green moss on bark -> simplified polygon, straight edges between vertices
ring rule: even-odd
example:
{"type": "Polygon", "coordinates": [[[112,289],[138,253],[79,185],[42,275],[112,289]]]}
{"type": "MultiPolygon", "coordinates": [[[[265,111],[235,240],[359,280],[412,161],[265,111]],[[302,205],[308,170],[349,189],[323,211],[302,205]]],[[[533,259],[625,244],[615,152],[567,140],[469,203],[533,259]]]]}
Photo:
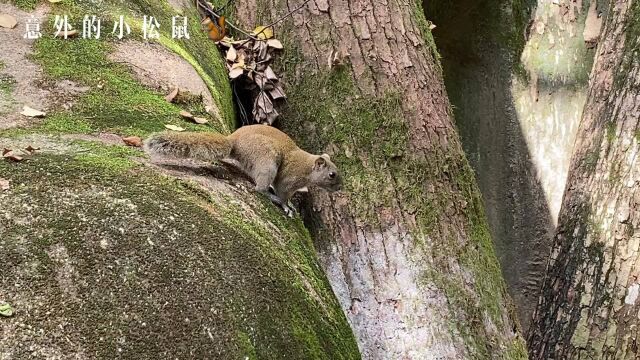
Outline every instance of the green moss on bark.
{"type": "MultiPolygon", "coordinates": [[[[329,151],[344,175],[344,189],[350,193],[350,207],[358,222],[375,229],[379,226],[379,214],[382,209],[392,209],[399,205],[416,223],[416,228],[412,230],[412,238],[423,251],[434,254],[437,270],[427,271],[424,280],[444,290],[450,303],[450,309],[456,319],[451,325],[454,336],[463,335],[469,352],[478,358],[488,358],[498,353],[501,358],[526,358],[524,342],[517,335],[505,341],[504,334],[487,334],[485,327],[487,320],[500,329],[504,329],[504,318],[516,321],[493,248],[479,194],[472,171],[462,153],[454,153],[426,158],[410,151],[408,122],[400,116],[407,112],[403,107],[401,95],[391,92],[379,97],[362,95],[354,84],[348,63],[328,71],[299,76],[295,72],[296,67],[305,67],[302,55],[294,48],[288,48],[277,65],[287,73],[289,101],[282,125],[305,149],[318,153],[329,151]],[[462,243],[457,239],[447,239],[435,231],[441,220],[453,209],[466,208],[465,215],[468,221],[464,228],[469,237],[462,243]],[[457,259],[473,280],[473,284],[465,284],[465,279],[450,276],[446,271],[450,259],[457,259]],[[445,191],[429,191],[429,184],[451,184],[452,188],[445,191]],[[502,342],[507,345],[505,349],[497,350],[491,345],[502,342]],[[424,242],[431,236],[438,237],[437,241],[424,242]],[[503,309],[508,309],[509,314],[504,314],[503,309]]],[[[326,234],[320,226],[318,233],[320,247],[324,241],[336,241],[322,238],[326,234]]]]}

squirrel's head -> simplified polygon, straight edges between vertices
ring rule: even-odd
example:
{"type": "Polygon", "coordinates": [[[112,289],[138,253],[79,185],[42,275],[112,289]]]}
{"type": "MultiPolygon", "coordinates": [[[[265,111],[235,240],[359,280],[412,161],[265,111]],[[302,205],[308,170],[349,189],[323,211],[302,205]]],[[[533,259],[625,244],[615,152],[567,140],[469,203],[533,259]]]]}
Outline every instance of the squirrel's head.
{"type": "Polygon", "coordinates": [[[311,182],[315,185],[331,191],[337,191],[341,189],[342,181],[341,177],[335,164],[330,159],[329,155],[325,154],[322,154],[315,159],[313,169],[311,175],[311,182]]]}

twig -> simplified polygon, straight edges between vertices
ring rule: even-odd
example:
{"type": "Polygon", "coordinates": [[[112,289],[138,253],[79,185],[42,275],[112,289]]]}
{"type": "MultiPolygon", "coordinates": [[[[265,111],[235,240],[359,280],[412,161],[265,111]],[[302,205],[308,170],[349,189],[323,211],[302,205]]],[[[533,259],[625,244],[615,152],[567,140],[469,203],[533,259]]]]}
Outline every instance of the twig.
{"type": "MultiPolygon", "coordinates": [[[[267,29],[273,26],[282,21],[305,6],[310,0],[305,0],[302,4],[297,7],[286,14],[282,16],[268,25],[263,27],[264,28],[253,36],[257,37],[261,34],[267,29]]],[[[246,40],[240,44],[240,48],[241,47],[246,44],[249,40],[248,38],[247,40],[246,40]]],[[[255,37],[254,40],[256,40],[255,37]]]]}
{"type": "Polygon", "coordinates": [[[297,7],[281,17],[270,24],[266,26],[259,32],[254,36],[256,36],[260,35],[263,32],[268,28],[273,26],[282,21],[291,15],[295,12],[296,12],[306,5],[310,0],[305,0],[302,4],[297,7]]]}
{"type": "MultiPolygon", "coordinates": [[[[207,12],[209,16],[215,18],[215,19],[219,19],[221,15],[217,14],[214,10],[210,8],[205,4],[203,4],[200,0],[196,0],[197,6],[197,7],[201,8],[206,12],[207,12]]],[[[255,37],[249,33],[234,25],[234,24],[227,20],[226,25],[248,37],[251,39],[256,41],[259,40],[257,37],[255,37]]],[[[224,9],[233,0],[229,0],[225,6],[222,8],[224,9]]]]}
{"type": "Polygon", "coordinates": [[[238,106],[241,116],[243,125],[245,125],[249,124],[249,121],[248,116],[246,110],[243,105],[239,95],[238,94],[236,88],[236,82],[232,82],[232,90],[236,98],[236,103],[238,106]]]}

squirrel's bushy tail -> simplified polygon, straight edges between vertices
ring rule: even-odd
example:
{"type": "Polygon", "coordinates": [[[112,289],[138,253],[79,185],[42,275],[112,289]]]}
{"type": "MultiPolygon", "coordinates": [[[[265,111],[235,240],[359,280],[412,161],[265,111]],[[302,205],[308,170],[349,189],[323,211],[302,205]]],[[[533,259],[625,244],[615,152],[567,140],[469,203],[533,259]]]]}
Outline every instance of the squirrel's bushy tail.
{"type": "Polygon", "coordinates": [[[208,132],[164,132],[151,135],[144,143],[145,152],[152,154],[164,155],[182,158],[189,158],[206,161],[219,160],[229,156],[231,151],[231,144],[224,135],[208,132]]]}

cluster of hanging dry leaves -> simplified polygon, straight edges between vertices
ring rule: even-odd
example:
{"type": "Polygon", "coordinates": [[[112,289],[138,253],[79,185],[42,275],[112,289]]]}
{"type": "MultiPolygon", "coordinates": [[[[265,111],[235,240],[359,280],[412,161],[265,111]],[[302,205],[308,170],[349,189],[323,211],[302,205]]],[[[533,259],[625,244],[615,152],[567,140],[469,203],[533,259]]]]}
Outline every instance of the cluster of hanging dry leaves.
{"type": "Polygon", "coordinates": [[[286,95],[278,77],[270,66],[274,52],[283,49],[282,43],[274,37],[273,28],[269,27],[259,26],[251,33],[252,37],[245,40],[236,40],[230,37],[225,37],[218,42],[225,50],[230,80],[237,82],[243,79],[248,80],[240,84],[251,93],[257,93],[254,101],[252,115],[255,123],[273,124],[279,115],[274,106],[274,101],[285,99],[286,95]]]}

